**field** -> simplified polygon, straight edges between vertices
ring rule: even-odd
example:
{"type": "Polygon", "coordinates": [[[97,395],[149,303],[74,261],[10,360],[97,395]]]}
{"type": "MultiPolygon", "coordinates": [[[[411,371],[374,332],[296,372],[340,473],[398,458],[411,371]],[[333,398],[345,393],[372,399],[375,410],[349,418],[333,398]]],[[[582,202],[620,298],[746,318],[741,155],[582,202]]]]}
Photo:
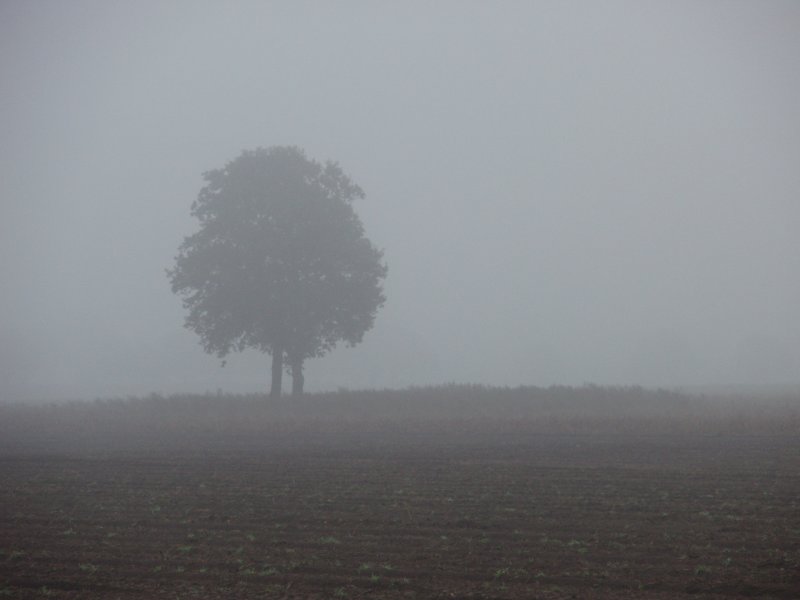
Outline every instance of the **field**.
{"type": "Polygon", "coordinates": [[[769,400],[711,399],[625,388],[496,389],[449,387],[427,390],[319,395],[273,402],[261,397],[160,397],[42,407],[0,407],[0,598],[542,598],[800,598],[800,404],[795,396],[769,400]]]}

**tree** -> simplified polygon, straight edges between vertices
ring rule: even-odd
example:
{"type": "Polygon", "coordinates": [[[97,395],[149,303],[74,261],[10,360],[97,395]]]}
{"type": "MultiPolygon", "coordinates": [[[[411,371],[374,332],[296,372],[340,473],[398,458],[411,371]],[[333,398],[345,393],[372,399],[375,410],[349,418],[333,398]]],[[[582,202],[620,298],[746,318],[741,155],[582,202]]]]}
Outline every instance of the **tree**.
{"type": "Polygon", "coordinates": [[[319,163],[306,157],[303,151],[294,147],[273,147],[246,151],[222,168],[204,173],[205,184],[191,208],[191,214],[199,220],[200,229],[183,240],[173,268],[167,272],[174,293],[181,295],[188,313],[184,325],[198,334],[205,350],[222,358],[232,351],[253,348],[272,355],[271,396],[280,396],[283,368],[288,367],[293,378],[293,394],[303,393],[303,366],[306,359],[322,356],[341,342],[353,347],[373,325],[376,314],[385,301],[382,284],[387,272],[382,253],[365,236],[362,223],[352,207],[353,200],[365,197],[361,188],[353,183],[336,162],[319,163]]]}

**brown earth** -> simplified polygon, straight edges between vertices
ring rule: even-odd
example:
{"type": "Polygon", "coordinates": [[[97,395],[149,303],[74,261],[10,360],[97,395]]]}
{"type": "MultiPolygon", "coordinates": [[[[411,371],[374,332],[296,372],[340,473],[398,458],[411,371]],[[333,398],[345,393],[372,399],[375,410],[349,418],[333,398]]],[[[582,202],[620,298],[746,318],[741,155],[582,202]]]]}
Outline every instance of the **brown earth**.
{"type": "Polygon", "coordinates": [[[0,598],[406,598],[653,598],[800,598],[800,438],[796,435],[701,435],[554,433],[473,423],[469,429],[450,429],[442,423],[413,432],[384,424],[328,430],[322,427],[269,432],[194,431],[189,438],[166,440],[142,433],[140,442],[104,440],[106,452],[76,437],[72,446],[9,445],[0,448],[0,598]]]}

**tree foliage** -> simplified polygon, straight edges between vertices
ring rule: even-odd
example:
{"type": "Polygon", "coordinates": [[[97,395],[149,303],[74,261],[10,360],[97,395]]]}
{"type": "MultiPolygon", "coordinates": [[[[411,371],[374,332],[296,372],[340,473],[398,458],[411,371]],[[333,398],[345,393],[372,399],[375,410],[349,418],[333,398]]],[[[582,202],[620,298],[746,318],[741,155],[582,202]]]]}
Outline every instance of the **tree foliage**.
{"type": "Polygon", "coordinates": [[[280,374],[283,366],[289,366],[295,378],[295,391],[302,391],[302,365],[307,358],[323,356],[340,342],[355,346],[373,325],[377,311],[385,302],[382,286],[387,270],[382,254],[366,237],[363,226],[351,203],[365,194],[333,161],[322,164],[308,158],[296,147],[273,147],[246,151],[223,168],[204,173],[205,184],[191,208],[191,214],[199,220],[200,230],[184,239],[172,269],[167,272],[174,292],[182,296],[188,315],[184,324],[199,335],[206,351],[223,357],[230,352],[253,348],[273,355],[273,393],[280,393],[280,374]]]}

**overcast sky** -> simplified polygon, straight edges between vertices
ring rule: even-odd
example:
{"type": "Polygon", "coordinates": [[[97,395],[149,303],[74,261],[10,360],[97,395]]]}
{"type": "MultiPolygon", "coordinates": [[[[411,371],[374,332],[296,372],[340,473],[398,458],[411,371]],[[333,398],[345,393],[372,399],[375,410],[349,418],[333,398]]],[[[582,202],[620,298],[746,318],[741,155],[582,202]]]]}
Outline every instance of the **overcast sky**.
{"type": "Polygon", "coordinates": [[[389,265],[385,307],[362,345],[309,363],[306,380],[310,390],[459,382],[495,384],[783,384],[800,378],[800,2],[660,2],[112,2],[4,0],[0,13],[0,401],[106,397],[155,392],[265,391],[269,380],[269,358],[253,353],[231,356],[226,367],[203,353],[165,276],[182,238],[196,228],[188,210],[202,185],[202,174],[257,146],[298,145],[316,160],[335,159],[368,195],[354,206],[389,265]]]}

